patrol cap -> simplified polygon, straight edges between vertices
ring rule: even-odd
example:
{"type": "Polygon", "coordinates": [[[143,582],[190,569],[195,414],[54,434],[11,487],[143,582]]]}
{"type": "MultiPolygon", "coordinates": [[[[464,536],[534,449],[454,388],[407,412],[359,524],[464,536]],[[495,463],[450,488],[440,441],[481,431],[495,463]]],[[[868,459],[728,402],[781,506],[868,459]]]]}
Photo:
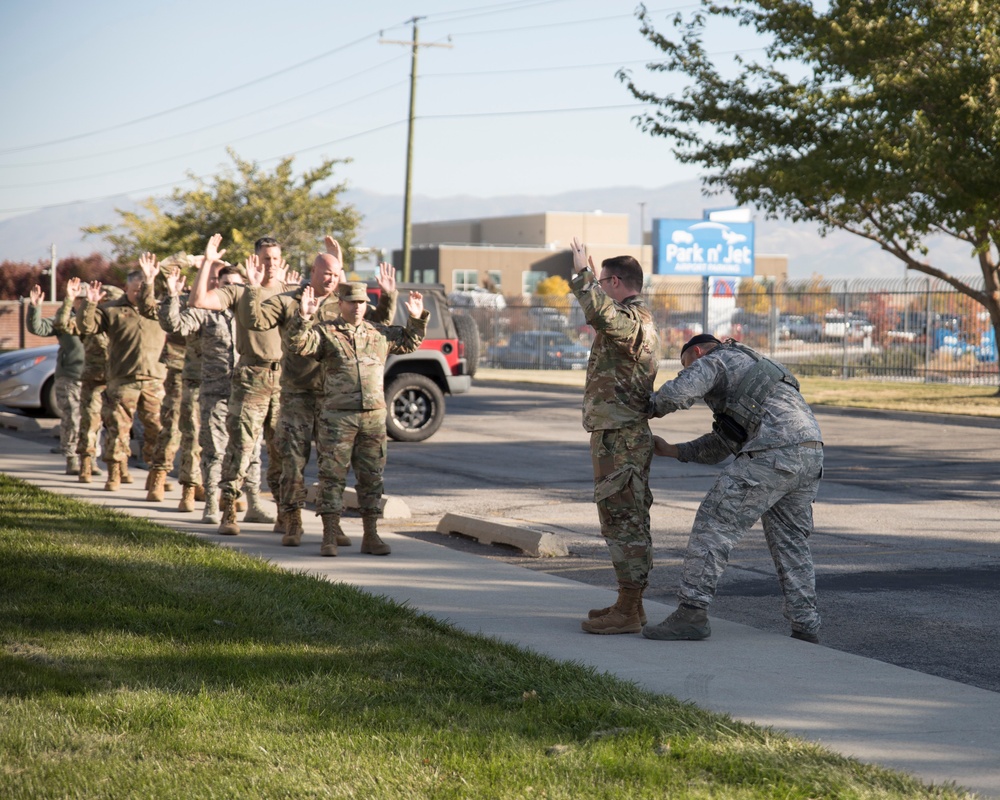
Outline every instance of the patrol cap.
{"type": "Polygon", "coordinates": [[[722,343],[719,339],[712,335],[703,333],[695,335],[684,344],[681,350],[681,357],[689,349],[695,346],[712,343],[717,345],[722,343]]]}
{"type": "Polygon", "coordinates": [[[346,301],[363,301],[367,302],[368,299],[366,283],[360,282],[345,282],[338,285],[338,293],[339,299],[346,301]]]}
{"type": "Polygon", "coordinates": [[[121,298],[124,294],[123,290],[119,287],[106,285],[102,287],[105,295],[104,301],[113,301],[121,298]]]}

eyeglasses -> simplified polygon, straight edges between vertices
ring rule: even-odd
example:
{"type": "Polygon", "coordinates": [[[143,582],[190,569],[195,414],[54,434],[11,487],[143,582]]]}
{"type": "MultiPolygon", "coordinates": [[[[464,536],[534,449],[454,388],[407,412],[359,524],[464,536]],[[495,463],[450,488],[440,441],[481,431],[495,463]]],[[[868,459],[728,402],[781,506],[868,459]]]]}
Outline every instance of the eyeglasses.
{"type": "Polygon", "coordinates": [[[608,277],[598,279],[597,281],[600,285],[601,284],[606,281],[608,281],[616,278],[619,276],[613,275],[608,277]]]}

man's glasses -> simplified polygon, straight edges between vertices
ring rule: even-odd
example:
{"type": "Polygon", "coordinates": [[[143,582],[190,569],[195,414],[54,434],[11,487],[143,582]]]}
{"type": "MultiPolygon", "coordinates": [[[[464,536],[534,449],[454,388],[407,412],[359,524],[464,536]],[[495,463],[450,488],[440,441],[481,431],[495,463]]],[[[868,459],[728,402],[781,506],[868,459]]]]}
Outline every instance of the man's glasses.
{"type": "Polygon", "coordinates": [[[608,277],[598,279],[597,281],[600,285],[601,284],[606,281],[608,281],[618,277],[618,276],[613,275],[608,277]]]}

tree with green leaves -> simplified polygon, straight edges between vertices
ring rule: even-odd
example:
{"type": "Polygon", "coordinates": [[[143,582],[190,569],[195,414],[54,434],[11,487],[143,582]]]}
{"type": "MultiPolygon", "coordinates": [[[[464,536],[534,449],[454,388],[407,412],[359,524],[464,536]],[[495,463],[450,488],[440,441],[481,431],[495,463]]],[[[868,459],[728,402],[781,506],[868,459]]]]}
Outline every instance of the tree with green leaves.
{"type": "Polygon", "coordinates": [[[119,261],[133,261],[143,252],[150,251],[162,257],[178,252],[201,253],[211,235],[222,233],[229,261],[241,261],[252,253],[255,240],[262,236],[273,236],[281,243],[284,257],[293,268],[309,265],[316,252],[323,252],[323,236],[332,235],[340,242],[347,262],[352,260],[360,217],[354,207],[344,203],[341,198],[345,183],[329,185],[328,180],[341,160],[327,160],[296,178],[291,157],[282,159],[272,173],[262,170],[257,163],[242,160],[230,149],[233,165],[206,181],[192,176],[198,185],[189,190],[175,189],[168,200],[146,199],[139,213],[118,210],[119,226],[104,225],[84,228],[85,233],[101,236],[110,243],[119,261]]]}
{"type": "Polygon", "coordinates": [[[911,269],[942,280],[987,308],[995,330],[1000,332],[1000,153],[1000,3],[983,0],[831,0],[820,7],[809,0],[703,0],[698,11],[673,17],[674,37],[658,32],[644,6],[637,10],[642,34],[664,52],[666,58],[649,70],[685,76],[689,84],[680,94],[660,96],[644,88],[624,69],[618,75],[635,97],[655,107],[638,120],[643,131],[670,139],[679,161],[705,167],[707,187],[731,192],[738,203],[759,207],[769,217],[818,223],[822,234],[838,228],[871,240],[911,269]],[[737,54],[730,65],[714,62],[706,41],[717,24],[733,23],[757,33],[766,44],[763,60],[737,54]],[[985,288],[947,272],[928,260],[927,238],[941,233],[966,244],[983,277],[985,288]]]}

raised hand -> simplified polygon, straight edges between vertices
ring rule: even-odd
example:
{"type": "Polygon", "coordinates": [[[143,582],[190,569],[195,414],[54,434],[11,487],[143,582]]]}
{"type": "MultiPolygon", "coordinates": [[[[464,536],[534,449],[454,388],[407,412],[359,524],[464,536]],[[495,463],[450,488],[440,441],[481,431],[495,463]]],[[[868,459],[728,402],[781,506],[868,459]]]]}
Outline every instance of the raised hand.
{"type": "Polygon", "coordinates": [[[177,297],[184,292],[186,280],[183,274],[179,271],[167,275],[166,281],[169,294],[173,297],[177,297]]]}
{"type": "Polygon", "coordinates": [[[302,276],[300,272],[296,270],[289,270],[285,277],[285,283],[297,285],[301,284],[302,280],[302,276]]]}
{"type": "Polygon", "coordinates": [[[219,261],[226,252],[226,249],[218,250],[222,240],[221,234],[214,234],[209,240],[206,246],[205,253],[205,258],[206,262],[209,266],[216,261],[219,261]]]}
{"type": "Polygon", "coordinates": [[[396,272],[394,267],[387,263],[383,262],[379,264],[379,272],[377,278],[377,283],[383,292],[391,293],[396,290],[396,272]]]}
{"type": "Polygon", "coordinates": [[[81,289],[81,280],[77,277],[73,277],[68,279],[65,289],[66,296],[72,300],[74,300],[80,295],[81,289]]]}
{"type": "Polygon", "coordinates": [[[312,286],[307,284],[303,289],[300,301],[300,315],[305,319],[309,319],[315,312],[318,306],[312,286]]]}
{"type": "Polygon", "coordinates": [[[423,298],[421,293],[417,291],[411,291],[405,305],[408,312],[411,317],[418,318],[422,316],[424,308],[423,305],[423,298]]]}
{"type": "Polygon", "coordinates": [[[588,267],[594,270],[594,265],[593,258],[586,255],[585,247],[577,237],[573,237],[571,250],[573,255],[574,272],[580,272],[588,267]]]}
{"type": "Polygon", "coordinates": [[[156,258],[151,252],[144,252],[139,259],[139,265],[147,283],[152,283],[159,269],[158,263],[156,258]]]}
{"type": "Polygon", "coordinates": [[[32,306],[40,306],[43,299],[44,293],[42,289],[39,285],[36,285],[31,288],[29,295],[29,301],[32,306]]]}
{"type": "Polygon", "coordinates": [[[334,237],[327,235],[324,239],[324,243],[327,253],[335,257],[342,262],[342,252],[338,241],[334,237]]]}
{"type": "Polygon", "coordinates": [[[245,260],[244,265],[247,275],[247,281],[250,286],[261,286],[265,273],[265,269],[256,254],[252,254],[245,260]]]}
{"type": "Polygon", "coordinates": [[[284,259],[280,259],[279,263],[271,268],[271,278],[275,281],[282,283],[286,282],[286,276],[290,267],[284,259]]]}
{"type": "Polygon", "coordinates": [[[86,299],[90,302],[98,304],[102,300],[104,295],[102,283],[96,280],[87,285],[86,299]]]}

